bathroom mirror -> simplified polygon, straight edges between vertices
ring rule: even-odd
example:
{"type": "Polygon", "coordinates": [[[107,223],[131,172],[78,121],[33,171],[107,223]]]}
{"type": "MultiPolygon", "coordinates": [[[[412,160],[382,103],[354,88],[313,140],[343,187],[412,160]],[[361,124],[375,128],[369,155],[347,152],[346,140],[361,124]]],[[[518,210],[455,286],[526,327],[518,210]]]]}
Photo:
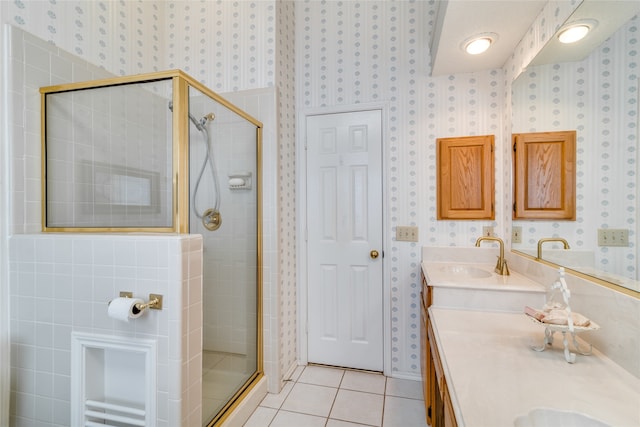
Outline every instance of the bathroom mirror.
{"type": "Polygon", "coordinates": [[[565,250],[561,242],[547,242],[542,245],[541,259],[631,290],[640,296],[638,238],[638,174],[639,84],[637,50],[640,2],[585,0],[568,20],[567,24],[587,18],[600,33],[601,39],[591,43],[587,51],[575,55],[569,46],[559,47],[555,36],[513,83],[512,92],[513,113],[512,133],[577,130],[576,221],[514,220],[512,225],[520,234],[520,242],[512,242],[512,250],[538,258],[538,242],[540,238],[559,237],[566,239],[571,249],[565,250]],[[603,239],[611,240],[610,235],[599,236],[599,230],[607,230],[621,246],[602,246],[603,239]],[[624,242],[624,232],[628,233],[628,244],[624,242]]]}

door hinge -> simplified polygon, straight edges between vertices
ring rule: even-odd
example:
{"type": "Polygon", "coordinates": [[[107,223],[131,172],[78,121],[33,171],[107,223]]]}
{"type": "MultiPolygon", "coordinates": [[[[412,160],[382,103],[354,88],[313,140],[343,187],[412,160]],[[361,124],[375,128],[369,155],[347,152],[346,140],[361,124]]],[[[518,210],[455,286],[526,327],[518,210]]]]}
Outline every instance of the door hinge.
{"type": "Polygon", "coordinates": [[[515,213],[516,209],[516,203],[513,203],[513,210],[515,213]]]}
{"type": "Polygon", "coordinates": [[[513,146],[513,151],[516,152],[516,144],[514,141],[513,146]]]}

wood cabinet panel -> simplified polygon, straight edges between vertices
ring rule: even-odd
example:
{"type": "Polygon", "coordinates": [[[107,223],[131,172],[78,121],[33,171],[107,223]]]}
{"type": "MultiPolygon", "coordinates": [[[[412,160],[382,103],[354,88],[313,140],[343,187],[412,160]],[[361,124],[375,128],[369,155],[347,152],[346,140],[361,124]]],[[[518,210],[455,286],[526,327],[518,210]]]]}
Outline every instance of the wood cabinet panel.
{"type": "Polygon", "coordinates": [[[444,138],[437,138],[438,219],[460,219],[464,220],[481,219],[495,219],[494,206],[494,135],[489,135],[479,136],[444,138]]]}
{"type": "Polygon", "coordinates": [[[516,134],[512,135],[514,152],[514,200],[513,219],[558,219],[575,220],[576,211],[575,206],[575,175],[576,131],[561,131],[559,132],[548,132],[516,134]]]}
{"type": "Polygon", "coordinates": [[[430,380],[431,364],[431,359],[429,356],[430,349],[427,331],[427,320],[428,318],[424,302],[421,305],[421,326],[420,330],[421,340],[421,369],[422,375],[423,393],[425,405],[425,412],[427,425],[433,425],[432,422],[431,409],[432,405],[431,402],[433,394],[432,387],[432,381],[430,380]]]}
{"type": "Polygon", "coordinates": [[[422,283],[421,300],[421,362],[424,398],[427,424],[433,427],[458,427],[450,396],[434,334],[433,328],[430,321],[427,308],[431,305],[432,297],[431,293],[432,288],[428,286],[424,273],[421,272],[422,283]]]}
{"type": "Polygon", "coordinates": [[[457,427],[457,424],[453,407],[448,389],[448,387],[444,387],[444,427],[457,427]]]}

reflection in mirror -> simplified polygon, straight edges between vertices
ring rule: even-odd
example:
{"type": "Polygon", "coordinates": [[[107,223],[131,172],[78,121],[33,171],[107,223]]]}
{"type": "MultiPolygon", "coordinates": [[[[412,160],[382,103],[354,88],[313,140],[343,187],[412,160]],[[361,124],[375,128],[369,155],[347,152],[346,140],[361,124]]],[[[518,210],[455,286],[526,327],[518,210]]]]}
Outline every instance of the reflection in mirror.
{"type": "MultiPolygon", "coordinates": [[[[521,243],[512,243],[512,249],[536,257],[538,241],[543,238],[560,237],[568,241],[571,249],[565,250],[563,244],[556,242],[546,243],[542,252],[542,259],[640,292],[638,240],[639,223],[638,200],[638,143],[639,59],[637,53],[640,19],[632,14],[626,14],[629,19],[606,40],[595,48],[586,58],[575,62],[557,62],[549,64],[529,66],[513,83],[513,133],[570,130],[577,130],[577,204],[576,221],[514,221],[514,226],[522,227],[521,243]],[[602,229],[627,231],[629,243],[620,246],[602,245],[597,232],[602,229]]],[[[623,2],[632,5],[638,10],[640,2],[623,2]]],[[[582,4],[606,3],[611,2],[588,1],[582,4]]]]}

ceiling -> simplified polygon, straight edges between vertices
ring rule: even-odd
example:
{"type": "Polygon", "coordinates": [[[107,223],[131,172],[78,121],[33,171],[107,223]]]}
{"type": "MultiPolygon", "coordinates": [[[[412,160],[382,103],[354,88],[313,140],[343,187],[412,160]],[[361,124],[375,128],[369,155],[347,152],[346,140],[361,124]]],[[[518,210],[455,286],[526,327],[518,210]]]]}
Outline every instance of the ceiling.
{"type": "Polygon", "coordinates": [[[513,52],[517,45],[546,4],[547,0],[495,1],[491,0],[440,0],[431,46],[432,76],[501,68],[513,52]],[[460,46],[466,39],[481,33],[497,33],[498,37],[489,50],[480,55],[468,55],[460,46]]]}
{"type": "Polygon", "coordinates": [[[619,28],[640,12],[640,0],[624,0],[620,1],[612,0],[585,0],[566,21],[565,26],[583,20],[594,20],[598,23],[590,32],[588,36],[579,43],[569,45],[560,43],[557,38],[553,37],[529,65],[539,65],[563,62],[581,61],[589,55],[595,48],[599,46],[619,28]]]}
{"type": "MultiPolygon", "coordinates": [[[[546,4],[549,0],[438,0],[437,16],[431,44],[432,76],[461,73],[500,68],[504,65],[546,4]],[[470,55],[463,51],[461,45],[465,40],[482,33],[496,33],[498,37],[489,50],[479,55],[470,55]]],[[[559,62],[583,60],[592,50],[603,42],[623,24],[640,11],[640,0],[584,0],[567,22],[571,23],[581,19],[597,19],[597,27],[580,44],[570,45],[561,45],[554,36],[535,59],[532,65],[559,62]]]]}

